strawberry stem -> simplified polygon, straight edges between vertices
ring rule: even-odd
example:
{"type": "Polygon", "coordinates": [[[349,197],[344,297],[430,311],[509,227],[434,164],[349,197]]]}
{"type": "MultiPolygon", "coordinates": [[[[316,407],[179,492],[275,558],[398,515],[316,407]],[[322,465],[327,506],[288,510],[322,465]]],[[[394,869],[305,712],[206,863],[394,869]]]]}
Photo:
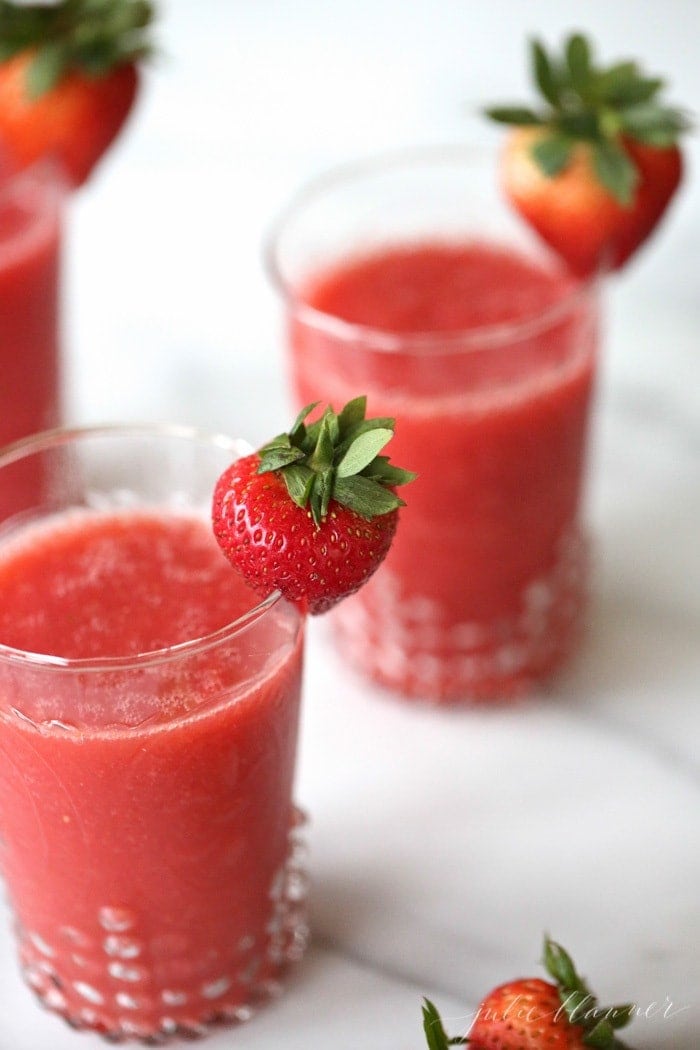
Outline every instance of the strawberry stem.
{"type": "Polygon", "coordinates": [[[666,84],[662,78],[647,76],[635,61],[619,61],[607,66],[596,66],[592,45],[582,33],[574,33],[565,41],[562,54],[552,54],[537,39],[529,42],[533,79],[544,104],[540,111],[517,105],[495,106],[484,111],[491,120],[508,125],[542,127],[546,137],[533,144],[531,152],[534,161],[547,177],[553,178],[568,166],[575,142],[584,142],[592,146],[595,173],[601,183],[623,207],[631,204],[639,176],[638,170],[624,148],[624,140],[631,140],[658,148],[671,147],[693,125],[688,114],[680,108],[663,104],[659,96],[666,84]]]}
{"type": "Polygon", "coordinates": [[[450,1046],[466,1044],[466,1039],[462,1037],[449,1037],[446,1032],[439,1012],[433,1003],[426,997],[423,1002],[422,1011],[424,1032],[429,1050],[447,1050],[450,1046]]]}
{"type": "MultiPolygon", "coordinates": [[[[563,1011],[569,1023],[583,1029],[582,1042],[584,1046],[604,1050],[629,1050],[616,1036],[616,1030],[626,1026],[632,1019],[635,1009],[633,1004],[601,1008],[585,982],[579,975],[570,956],[563,947],[545,936],[543,958],[545,969],[556,983],[563,1011]]],[[[470,1042],[469,1036],[448,1036],[438,1010],[428,998],[424,998],[422,1007],[423,1027],[429,1050],[445,1050],[449,1047],[459,1045],[468,1046],[470,1042]]]]}
{"type": "Polygon", "coordinates": [[[545,969],[556,983],[562,1007],[570,1023],[584,1029],[583,1044],[601,1050],[621,1050],[625,1046],[616,1038],[615,1031],[629,1024],[634,1014],[634,1006],[630,1004],[607,1007],[601,1007],[583,979],[578,974],[571,958],[564,948],[549,938],[545,936],[543,958],[545,969]]]}
{"type": "Polygon", "coordinates": [[[352,399],[337,415],[329,405],[319,419],[307,425],[306,421],[319,403],[306,406],[296,418],[290,431],[279,435],[260,449],[261,460],[258,473],[275,472],[282,477],[292,500],[300,507],[309,507],[315,523],[318,527],[327,515],[331,501],[335,500],[367,520],[389,513],[405,504],[392,489],[414,480],[415,474],[392,465],[386,456],[378,455],[393,437],[395,420],[385,418],[366,419],[366,396],[352,399]]]}
{"type": "Polygon", "coordinates": [[[97,78],[105,76],[118,66],[145,58],[153,52],[148,32],[155,16],[154,5],[147,0],[62,0],[54,4],[23,4],[0,0],[0,63],[26,50],[34,50],[35,54],[27,69],[27,91],[30,98],[35,99],[53,89],[68,72],[78,71],[87,76],[97,78]]]}

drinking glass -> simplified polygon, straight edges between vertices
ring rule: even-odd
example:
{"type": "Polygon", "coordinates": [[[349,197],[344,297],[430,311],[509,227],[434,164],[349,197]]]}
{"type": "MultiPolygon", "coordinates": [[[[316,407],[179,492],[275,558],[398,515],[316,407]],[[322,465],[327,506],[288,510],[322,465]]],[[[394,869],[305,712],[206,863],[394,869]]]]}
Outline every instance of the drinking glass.
{"type": "Polygon", "coordinates": [[[298,407],[318,400],[338,407],[360,392],[367,394],[369,414],[396,418],[396,433],[390,448],[392,461],[419,473],[417,481],[401,491],[406,501],[389,557],[365,588],[332,613],[339,648],[360,671],[400,694],[439,702],[500,699],[524,693],[549,677],[573,651],[582,625],[588,577],[588,542],[581,513],[586,444],[598,346],[599,281],[573,279],[511,211],[498,189],[494,157],[482,150],[439,148],[409,151],[352,165],[318,179],[295,197],[274,226],[267,248],[267,268],[284,304],[291,389],[298,407]],[[434,269],[437,256],[457,259],[447,277],[434,269]],[[417,260],[423,268],[422,286],[404,279],[417,260]],[[471,255],[471,270],[461,269],[460,252],[471,255]],[[393,271],[380,261],[393,254],[393,271]],[[427,322],[412,322],[422,312],[427,322]]]}
{"type": "MultiPolygon", "coordinates": [[[[299,611],[275,593],[261,602],[251,594],[242,614],[204,635],[194,629],[176,644],[150,651],[122,652],[117,637],[106,654],[85,657],[0,644],[0,863],[13,913],[23,975],[42,1002],[76,1027],[96,1030],[111,1039],[140,1038],[152,1043],[204,1034],[213,1023],[244,1020],[276,989],[287,965],[302,955],[307,935],[299,818],[292,801],[304,627],[299,611]]],[[[14,444],[0,453],[0,480],[10,487],[29,470],[42,481],[0,525],[0,575],[6,587],[11,565],[20,605],[23,585],[35,588],[28,630],[54,629],[45,623],[49,587],[71,634],[75,605],[70,589],[93,576],[93,608],[74,630],[99,632],[102,613],[119,601],[109,566],[120,556],[119,528],[136,538],[156,520],[166,530],[184,522],[197,529],[198,545],[222,559],[208,524],[211,495],[217,477],[235,458],[250,451],[244,443],[179,427],[119,426],[49,432],[14,444]],[[76,539],[100,521],[106,530],[97,552],[41,575],[50,539],[65,529],[76,539]]],[[[207,602],[188,596],[190,551],[184,547],[166,567],[180,588],[177,614],[185,625],[207,602]]],[[[145,579],[165,558],[160,540],[140,547],[145,579]]],[[[145,614],[126,600],[125,620],[145,614]]],[[[154,603],[150,617],[167,615],[154,603]]]]}

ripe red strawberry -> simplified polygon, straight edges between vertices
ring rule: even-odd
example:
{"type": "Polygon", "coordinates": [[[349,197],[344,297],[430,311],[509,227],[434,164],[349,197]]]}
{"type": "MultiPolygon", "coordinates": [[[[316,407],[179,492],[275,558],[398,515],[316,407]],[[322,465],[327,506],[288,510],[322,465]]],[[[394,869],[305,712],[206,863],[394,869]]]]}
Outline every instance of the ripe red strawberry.
{"type": "Polygon", "coordinates": [[[601,1007],[577,973],[570,957],[558,944],[546,938],[544,953],[545,966],[554,983],[537,978],[519,979],[497,987],[481,1001],[468,1035],[448,1038],[438,1011],[429,1000],[425,1000],[423,1011],[424,1030],[430,1050],[446,1050],[453,1045],[465,1045],[474,1050],[583,1050],[588,1047],[596,1047],[602,1050],[623,1050],[625,1045],[617,1039],[616,1031],[629,1023],[634,1009],[632,1005],[601,1007]]]}
{"type": "Polygon", "coordinates": [[[0,148],[19,169],[41,158],[54,156],[61,164],[72,185],[81,185],[119,132],[131,110],[138,91],[139,77],[136,61],[149,52],[144,34],[154,14],[150,3],[140,0],[64,0],[54,5],[22,5],[0,0],[0,148]]]}
{"type": "Polygon", "coordinates": [[[683,160],[676,139],[690,125],[681,110],[661,104],[658,98],[664,81],[644,75],[635,62],[625,61],[600,70],[594,66],[590,44],[578,33],[567,40],[563,59],[552,58],[538,41],[532,43],[533,76],[548,106],[540,113],[520,106],[494,107],[486,112],[495,121],[517,126],[507,140],[502,159],[501,177],[505,192],[518,211],[577,274],[586,275],[600,269],[619,269],[654,230],[681,181],[683,160]]]}
{"type": "Polygon", "coordinates": [[[318,421],[307,426],[305,421],[317,405],[310,405],[300,413],[289,433],[281,434],[256,453],[234,463],[224,473],[215,487],[212,514],[214,534],[230,562],[260,594],[268,594],[278,588],[287,599],[304,604],[310,613],[322,613],[359,588],[377,568],[388,551],[397,525],[398,508],[404,504],[392,489],[413,480],[414,474],[391,465],[387,457],[378,455],[393,435],[394,419],[365,419],[366,398],[360,397],[348,403],[338,416],[329,407],[318,421]]]}

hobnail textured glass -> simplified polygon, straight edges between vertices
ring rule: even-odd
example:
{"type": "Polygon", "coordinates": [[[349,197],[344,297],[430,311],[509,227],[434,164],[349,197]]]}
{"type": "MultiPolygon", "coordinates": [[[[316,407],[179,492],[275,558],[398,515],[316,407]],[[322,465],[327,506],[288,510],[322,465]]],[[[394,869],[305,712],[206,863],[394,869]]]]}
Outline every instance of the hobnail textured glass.
{"type": "MultiPolygon", "coordinates": [[[[243,1022],[279,988],[286,969],[302,957],[308,938],[302,816],[292,803],[303,645],[303,620],[297,609],[274,593],[219,631],[152,652],[91,659],[73,659],[22,651],[0,644],[0,865],[14,919],[23,976],[43,1004],[77,1028],[93,1030],[113,1041],[136,1039],[155,1046],[172,1038],[203,1036],[213,1024],[243,1022]]],[[[0,483],[13,491],[12,512],[0,521],[0,545],[59,515],[147,512],[208,516],[215,479],[248,445],[181,427],[124,426],[50,432],[18,443],[0,453],[0,483]]]]}

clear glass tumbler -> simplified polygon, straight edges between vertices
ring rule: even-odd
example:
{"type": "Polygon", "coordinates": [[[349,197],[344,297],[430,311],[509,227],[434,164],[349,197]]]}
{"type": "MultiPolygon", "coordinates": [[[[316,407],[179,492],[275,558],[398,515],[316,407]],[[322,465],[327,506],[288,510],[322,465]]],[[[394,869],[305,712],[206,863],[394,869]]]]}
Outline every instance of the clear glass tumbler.
{"type": "Polygon", "coordinates": [[[127,426],[52,432],[19,442],[0,453],[0,478],[10,486],[30,468],[42,483],[0,524],[0,864],[12,906],[23,975],[44,1004],[76,1027],[96,1030],[111,1039],[136,1038],[155,1044],[174,1036],[202,1036],[213,1023],[243,1020],[276,989],[287,964],[301,957],[306,943],[305,876],[300,866],[299,817],[292,803],[304,626],[298,611],[275,593],[261,603],[224,561],[210,530],[209,507],[215,480],[231,461],[250,450],[241,443],[184,428],[127,426]]]}
{"type": "Polygon", "coordinates": [[[341,652],[370,677],[405,696],[441,701],[505,698],[527,691],[550,675],[570,653],[580,632],[588,568],[587,541],[581,523],[581,499],[589,415],[598,347],[599,281],[577,281],[566,273],[501,200],[494,156],[463,148],[418,150],[360,163],[319,179],[294,199],[274,227],[267,251],[268,270],[285,303],[291,384],[298,406],[319,400],[338,406],[363,391],[372,414],[398,420],[391,458],[420,476],[402,492],[406,501],[390,556],[366,587],[333,614],[341,652]]]}

